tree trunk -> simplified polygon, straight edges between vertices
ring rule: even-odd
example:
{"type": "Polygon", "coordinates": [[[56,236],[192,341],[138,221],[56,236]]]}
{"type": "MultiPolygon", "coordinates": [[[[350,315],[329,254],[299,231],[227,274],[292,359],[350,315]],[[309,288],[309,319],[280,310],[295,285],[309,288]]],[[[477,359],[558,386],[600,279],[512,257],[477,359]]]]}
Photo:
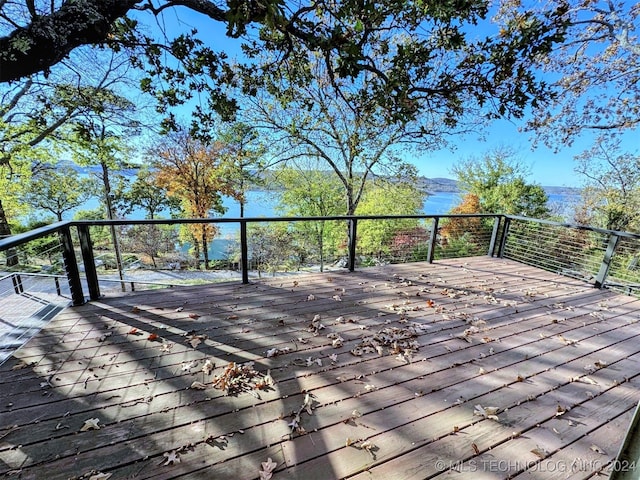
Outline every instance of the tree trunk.
{"type": "Polygon", "coordinates": [[[208,245],[206,231],[206,225],[202,225],[202,247],[203,251],[204,261],[205,270],[209,270],[210,266],[209,264],[208,245]]]}
{"type": "MultiPolygon", "coordinates": [[[[125,293],[126,288],[124,281],[122,256],[121,255],[120,246],[115,226],[111,224],[110,229],[111,235],[114,248],[116,263],[119,277],[121,281],[121,290],[125,293]]],[[[113,220],[114,216],[111,198],[111,191],[108,166],[103,162],[101,162],[102,174],[102,178],[104,186],[105,196],[105,200],[107,211],[108,220],[113,220]]]]}
{"type": "Polygon", "coordinates": [[[196,263],[196,267],[199,271],[200,267],[200,243],[199,241],[195,239],[195,235],[194,237],[194,254],[196,263]]]}
{"type": "MultiPolygon", "coordinates": [[[[6,238],[12,235],[9,223],[4,210],[1,199],[0,202],[0,239],[6,238]]],[[[17,265],[19,264],[18,258],[17,251],[13,248],[6,251],[6,266],[9,267],[17,265]]]]}

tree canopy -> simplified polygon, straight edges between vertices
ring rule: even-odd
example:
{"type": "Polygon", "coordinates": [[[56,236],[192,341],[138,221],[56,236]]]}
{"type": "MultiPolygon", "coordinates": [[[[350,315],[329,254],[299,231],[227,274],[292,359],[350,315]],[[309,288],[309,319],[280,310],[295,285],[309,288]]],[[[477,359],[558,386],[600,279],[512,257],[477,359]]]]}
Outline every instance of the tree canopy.
{"type": "MultiPolygon", "coordinates": [[[[287,3],[274,0],[228,2],[224,5],[206,0],[171,0],[155,3],[144,0],[77,0],[73,2],[0,2],[0,82],[10,82],[41,72],[47,73],[79,47],[85,45],[141,49],[145,54],[134,57],[149,75],[142,87],[161,96],[161,109],[206,94],[207,101],[195,111],[199,124],[212,120],[215,113],[229,115],[237,105],[226,94],[224,86],[242,86],[246,93],[253,93],[262,79],[284,69],[291,71],[291,59],[312,52],[324,60],[332,78],[357,78],[366,71],[373,77],[370,94],[399,119],[411,118],[427,106],[439,108],[444,105],[457,116],[465,110],[465,103],[471,101],[486,107],[488,115],[522,115],[527,105],[543,93],[544,85],[529,68],[535,59],[549,52],[554,44],[562,40],[565,26],[566,3],[560,2],[542,13],[524,12],[510,19],[498,30],[479,37],[477,25],[490,30],[489,1],[469,0],[429,1],[425,2],[341,0],[337,2],[287,3]],[[243,82],[223,48],[214,48],[195,30],[165,36],[149,33],[151,23],[169,10],[177,11],[178,7],[188,9],[226,28],[226,36],[244,38],[243,52],[249,59],[244,65],[246,75],[243,82]],[[273,53],[276,60],[267,66],[251,60],[265,50],[273,53]]],[[[303,72],[295,72],[299,79],[306,80],[303,72]]]]}
{"type": "MultiPolygon", "coordinates": [[[[573,0],[565,14],[567,28],[565,41],[553,48],[549,56],[541,57],[540,67],[552,82],[553,95],[545,96],[535,107],[529,125],[547,145],[557,148],[573,142],[578,135],[585,132],[617,133],[634,129],[640,124],[640,2],[605,0],[573,0]]],[[[503,2],[502,13],[511,18],[524,8],[519,0],[503,2]]],[[[529,8],[544,8],[543,3],[539,2],[529,8]]]]}
{"type": "MultiPolygon", "coordinates": [[[[527,182],[528,168],[509,147],[500,147],[478,158],[470,158],[456,163],[452,170],[458,181],[461,191],[476,196],[479,203],[479,213],[506,214],[530,216],[536,218],[543,218],[548,215],[547,196],[544,190],[538,185],[527,182]]],[[[468,205],[474,201],[472,196],[462,200],[464,205],[468,205]]],[[[463,211],[458,208],[457,212],[463,211]]]]}

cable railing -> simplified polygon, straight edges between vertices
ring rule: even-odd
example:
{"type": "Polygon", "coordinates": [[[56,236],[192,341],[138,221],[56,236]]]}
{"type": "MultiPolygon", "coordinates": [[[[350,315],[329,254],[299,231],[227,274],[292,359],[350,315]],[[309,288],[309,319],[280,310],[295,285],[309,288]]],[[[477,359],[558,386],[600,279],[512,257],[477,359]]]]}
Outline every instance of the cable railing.
{"type": "Polygon", "coordinates": [[[232,280],[245,283],[263,276],[362,268],[368,266],[486,255],[503,257],[593,283],[597,287],[613,288],[632,294],[640,293],[640,235],[522,217],[485,214],[481,215],[426,215],[230,218],[78,221],[61,222],[0,241],[0,270],[6,271],[3,295],[23,296],[36,292],[65,297],[73,306],[97,299],[105,292],[171,287],[232,280]],[[27,274],[40,278],[40,284],[27,286],[19,281],[27,274]],[[120,251],[116,253],[110,232],[111,225],[116,229],[120,251]]]}

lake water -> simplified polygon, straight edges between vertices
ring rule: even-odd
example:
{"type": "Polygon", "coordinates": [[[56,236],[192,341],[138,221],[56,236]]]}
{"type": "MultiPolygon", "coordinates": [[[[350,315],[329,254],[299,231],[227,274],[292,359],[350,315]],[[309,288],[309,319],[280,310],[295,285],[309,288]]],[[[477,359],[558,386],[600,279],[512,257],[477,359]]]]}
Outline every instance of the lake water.
{"type": "MultiPolygon", "coordinates": [[[[269,191],[248,191],[245,208],[245,217],[269,217],[280,216],[275,210],[279,199],[279,192],[269,191]]],[[[456,192],[435,192],[426,199],[423,209],[424,215],[438,215],[445,214],[460,202],[460,194],[456,192]]],[[[225,258],[225,252],[237,236],[239,224],[219,224],[220,234],[212,243],[210,247],[210,258],[215,259],[225,258]]],[[[577,196],[571,195],[555,195],[549,195],[549,206],[555,210],[562,212],[562,208],[568,208],[577,196]]],[[[240,214],[239,204],[234,200],[227,197],[222,201],[227,210],[221,218],[238,218],[240,214]]],[[[84,204],[83,209],[95,209],[100,205],[95,198],[84,204]]],[[[135,220],[144,218],[144,211],[136,211],[128,217],[135,220]]]]}

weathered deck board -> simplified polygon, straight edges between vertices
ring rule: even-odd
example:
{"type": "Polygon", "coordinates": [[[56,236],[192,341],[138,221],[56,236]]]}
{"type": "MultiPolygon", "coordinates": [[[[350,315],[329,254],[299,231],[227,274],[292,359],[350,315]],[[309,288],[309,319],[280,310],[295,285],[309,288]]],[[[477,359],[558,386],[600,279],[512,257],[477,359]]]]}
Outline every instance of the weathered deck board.
{"type": "Polygon", "coordinates": [[[516,263],[487,257],[422,264],[395,265],[354,272],[264,279],[255,285],[222,284],[124,295],[65,310],[0,368],[0,474],[16,478],[79,478],[91,471],[111,473],[113,478],[214,478],[255,479],[268,456],[278,463],[273,479],[390,478],[473,477],[486,478],[587,478],[614,458],[640,394],[640,301],[516,263]],[[277,384],[257,398],[246,392],[230,397],[210,385],[230,362],[249,362],[264,375],[269,369],[277,384]],[[402,359],[385,346],[383,354],[354,355],[349,352],[384,328],[412,329],[418,351],[402,359]],[[313,394],[312,415],[303,410],[299,421],[307,434],[291,433],[292,413],[301,409],[307,392],[313,394]],[[474,405],[499,407],[498,422],[474,414],[474,405]],[[100,418],[100,430],[79,431],[88,418],[100,418]],[[165,452],[178,451],[180,463],[165,466],[165,452]],[[206,359],[216,363],[211,375],[200,371],[206,359]],[[309,326],[317,314],[325,328],[314,331],[309,326]],[[195,380],[209,385],[204,391],[188,388],[195,380]],[[290,350],[267,359],[266,351],[276,348],[290,350]],[[376,446],[371,452],[358,446],[366,439],[376,446]],[[200,335],[202,343],[192,348],[189,335],[200,335]],[[330,335],[342,337],[341,345],[334,349],[330,335]],[[558,406],[568,411],[556,416],[558,406]]]}

